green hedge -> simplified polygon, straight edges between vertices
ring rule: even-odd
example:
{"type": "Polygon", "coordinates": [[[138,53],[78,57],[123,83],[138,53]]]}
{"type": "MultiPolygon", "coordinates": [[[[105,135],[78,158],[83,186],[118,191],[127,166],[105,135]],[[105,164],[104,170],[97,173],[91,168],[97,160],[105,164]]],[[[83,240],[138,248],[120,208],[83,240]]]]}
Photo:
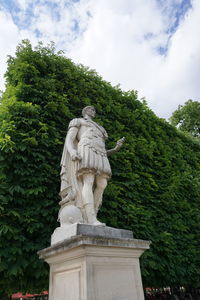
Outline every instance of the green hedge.
{"type": "Polygon", "coordinates": [[[199,237],[200,227],[200,216],[199,212],[200,200],[200,145],[179,132],[165,121],[159,118],[143,103],[139,101],[136,91],[125,92],[105,81],[94,71],[73,63],[61,53],[56,53],[53,43],[45,48],[41,43],[34,50],[28,41],[24,41],[17,47],[16,56],[8,58],[8,69],[6,75],[6,89],[2,96],[0,108],[0,145],[1,149],[0,160],[1,166],[0,181],[0,213],[1,217],[0,238],[0,291],[9,293],[19,291],[36,291],[48,287],[48,270],[46,265],[38,259],[36,251],[50,245],[50,237],[57,224],[58,203],[60,162],[63,145],[69,121],[75,117],[79,117],[83,107],[90,104],[94,105],[97,111],[97,121],[105,127],[109,135],[107,149],[111,148],[120,137],[125,136],[126,142],[121,150],[110,158],[113,175],[105,192],[103,204],[98,218],[109,226],[133,230],[135,238],[152,240],[151,249],[144,254],[141,260],[144,285],[155,287],[185,285],[200,286],[200,241],[199,237]]]}

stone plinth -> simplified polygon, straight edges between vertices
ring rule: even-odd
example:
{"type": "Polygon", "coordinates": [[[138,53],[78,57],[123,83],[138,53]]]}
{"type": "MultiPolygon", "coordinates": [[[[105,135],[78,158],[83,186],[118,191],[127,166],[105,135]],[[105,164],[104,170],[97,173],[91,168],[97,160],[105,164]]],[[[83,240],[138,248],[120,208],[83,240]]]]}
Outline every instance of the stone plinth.
{"type": "Polygon", "coordinates": [[[128,230],[118,229],[110,227],[104,226],[94,226],[86,224],[81,224],[75,223],[77,224],[73,224],[63,227],[59,227],[54,230],[54,232],[51,237],[51,245],[55,244],[59,242],[69,238],[73,236],[83,235],[86,236],[95,236],[111,238],[133,238],[133,234],[132,232],[128,230]]]}
{"type": "Polygon", "coordinates": [[[50,266],[49,300],[144,300],[140,270],[139,258],[144,251],[149,248],[150,241],[133,239],[130,231],[111,228],[103,226],[99,227],[88,225],[79,224],[76,228],[76,235],[55,244],[48,248],[42,250],[38,252],[40,258],[45,260],[50,266]]]}

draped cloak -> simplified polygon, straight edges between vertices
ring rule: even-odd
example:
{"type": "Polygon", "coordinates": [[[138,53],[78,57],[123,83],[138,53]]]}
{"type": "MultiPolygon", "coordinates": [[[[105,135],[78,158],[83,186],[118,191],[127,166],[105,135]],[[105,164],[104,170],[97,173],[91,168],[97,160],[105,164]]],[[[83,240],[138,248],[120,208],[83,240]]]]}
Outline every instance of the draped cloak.
{"type": "Polygon", "coordinates": [[[61,186],[60,195],[62,199],[67,199],[66,202],[75,201],[75,206],[82,208],[83,205],[81,197],[82,181],[82,175],[88,173],[92,173],[95,175],[101,175],[108,179],[111,175],[111,170],[109,162],[107,157],[107,153],[105,147],[105,140],[108,136],[106,130],[95,122],[91,120],[89,120],[82,118],[78,118],[72,120],[69,124],[68,131],[71,128],[75,127],[79,129],[84,125],[84,130],[79,139],[78,138],[78,133],[74,141],[74,145],[77,151],[81,158],[81,160],[72,161],[69,153],[67,147],[67,143],[65,139],[65,142],[61,160],[61,186]]]}

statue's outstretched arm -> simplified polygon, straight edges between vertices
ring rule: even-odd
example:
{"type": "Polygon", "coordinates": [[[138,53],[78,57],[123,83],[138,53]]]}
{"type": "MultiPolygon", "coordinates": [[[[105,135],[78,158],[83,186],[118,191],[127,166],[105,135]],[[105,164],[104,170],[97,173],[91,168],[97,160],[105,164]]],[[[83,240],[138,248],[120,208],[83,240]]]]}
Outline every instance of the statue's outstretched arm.
{"type": "Polygon", "coordinates": [[[107,150],[107,156],[108,156],[119,151],[125,141],[125,138],[124,137],[122,138],[121,139],[117,141],[116,146],[112,149],[107,150]]]}
{"type": "Polygon", "coordinates": [[[72,160],[76,160],[76,159],[80,160],[81,158],[79,154],[77,153],[77,149],[74,142],[75,140],[79,129],[76,127],[71,127],[68,131],[66,139],[66,146],[72,160]]]}

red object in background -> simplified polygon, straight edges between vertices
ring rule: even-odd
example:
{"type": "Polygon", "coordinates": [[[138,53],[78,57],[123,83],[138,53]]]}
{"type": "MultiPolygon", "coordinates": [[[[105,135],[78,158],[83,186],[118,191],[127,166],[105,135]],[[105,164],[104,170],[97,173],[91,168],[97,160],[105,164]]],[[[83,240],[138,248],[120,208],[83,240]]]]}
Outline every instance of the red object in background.
{"type": "Polygon", "coordinates": [[[48,291],[44,291],[40,294],[29,294],[23,295],[23,294],[19,292],[12,295],[12,299],[17,299],[21,298],[25,299],[36,296],[44,295],[48,295],[48,291]]]}
{"type": "Polygon", "coordinates": [[[44,295],[48,295],[48,291],[43,291],[42,294],[44,295]]]}
{"type": "Polygon", "coordinates": [[[27,298],[23,295],[21,295],[23,294],[19,292],[17,293],[16,293],[12,295],[12,299],[25,298],[27,298]]]}

